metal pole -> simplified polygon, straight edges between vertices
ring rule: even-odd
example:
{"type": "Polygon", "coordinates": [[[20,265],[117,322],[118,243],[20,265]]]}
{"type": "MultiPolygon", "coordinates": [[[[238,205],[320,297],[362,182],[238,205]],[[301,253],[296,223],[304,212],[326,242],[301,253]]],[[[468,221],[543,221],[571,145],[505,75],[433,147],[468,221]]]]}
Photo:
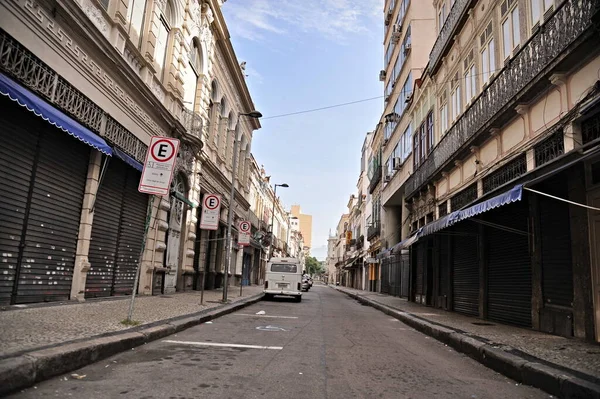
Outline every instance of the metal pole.
{"type": "Polygon", "coordinates": [[[271,235],[269,243],[269,249],[267,253],[267,262],[269,261],[272,256],[272,251],[274,238],[274,218],[275,206],[276,196],[277,184],[275,184],[274,189],[274,194],[272,210],[272,215],[270,228],[271,232],[271,235]]]}
{"type": "Polygon", "coordinates": [[[244,271],[244,263],[243,258],[244,254],[243,251],[244,247],[241,247],[238,249],[242,250],[242,270],[240,284],[240,292],[239,296],[242,297],[243,289],[244,271]]]}
{"type": "MultiPolygon", "coordinates": [[[[151,218],[154,199],[156,197],[152,194],[148,203],[147,216],[145,224],[145,228],[143,238],[139,259],[138,265],[136,271],[132,293],[129,308],[127,319],[128,322],[131,322],[134,308],[134,303],[137,289],[139,282],[140,268],[141,270],[142,264],[143,256],[147,239],[149,226],[151,218]]],[[[157,212],[156,218],[158,215],[158,210],[157,212]]]]}
{"type": "Polygon", "coordinates": [[[231,183],[230,198],[228,212],[226,244],[226,263],[224,275],[223,302],[227,302],[228,278],[228,274],[230,269],[231,261],[232,242],[231,237],[232,233],[233,213],[235,190],[235,182],[237,173],[236,172],[238,160],[238,150],[239,142],[236,136],[234,137],[233,150],[232,176],[231,183]]]}

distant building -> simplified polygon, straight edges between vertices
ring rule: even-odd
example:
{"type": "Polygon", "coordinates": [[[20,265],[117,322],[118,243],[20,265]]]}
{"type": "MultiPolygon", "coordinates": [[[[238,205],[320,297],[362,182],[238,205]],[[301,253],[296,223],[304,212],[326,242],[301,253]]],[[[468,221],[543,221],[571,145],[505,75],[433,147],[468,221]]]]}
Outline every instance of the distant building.
{"type": "Polygon", "coordinates": [[[305,252],[308,257],[310,254],[310,249],[312,246],[312,215],[309,215],[301,213],[300,205],[291,205],[291,216],[298,218],[298,226],[301,233],[304,239],[305,252]]]}

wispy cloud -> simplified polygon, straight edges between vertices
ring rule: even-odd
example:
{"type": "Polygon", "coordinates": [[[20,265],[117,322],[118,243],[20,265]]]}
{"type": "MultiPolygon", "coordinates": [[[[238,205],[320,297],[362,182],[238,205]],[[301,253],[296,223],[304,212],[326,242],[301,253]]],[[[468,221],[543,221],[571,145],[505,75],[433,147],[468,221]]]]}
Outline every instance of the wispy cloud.
{"type": "Polygon", "coordinates": [[[222,6],[227,9],[227,13],[233,20],[227,22],[233,34],[251,40],[264,40],[267,35],[290,35],[295,31],[320,33],[325,39],[343,44],[353,34],[368,32],[377,26],[377,19],[381,17],[383,0],[236,0],[230,0],[222,6]]]}

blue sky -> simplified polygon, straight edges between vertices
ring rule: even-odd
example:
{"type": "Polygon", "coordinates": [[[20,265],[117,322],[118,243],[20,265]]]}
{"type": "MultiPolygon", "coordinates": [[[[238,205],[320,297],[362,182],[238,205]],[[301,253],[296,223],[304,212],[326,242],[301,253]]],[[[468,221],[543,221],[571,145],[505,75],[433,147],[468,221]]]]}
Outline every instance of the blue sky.
{"type": "Polygon", "coordinates": [[[254,133],[252,151],[259,165],[263,164],[274,183],[288,183],[290,188],[277,190],[285,205],[300,204],[303,213],[313,214],[313,255],[323,260],[326,255],[326,242],[329,230],[334,228],[345,209],[350,194],[355,193],[360,166],[360,151],[366,132],[373,130],[380,116],[383,104],[383,98],[337,108],[272,119],[268,117],[382,96],[383,85],[378,79],[378,72],[382,68],[383,0],[227,0],[222,8],[239,62],[246,61],[247,83],[257,109],[263,113],[262,128],[254,133]]]}

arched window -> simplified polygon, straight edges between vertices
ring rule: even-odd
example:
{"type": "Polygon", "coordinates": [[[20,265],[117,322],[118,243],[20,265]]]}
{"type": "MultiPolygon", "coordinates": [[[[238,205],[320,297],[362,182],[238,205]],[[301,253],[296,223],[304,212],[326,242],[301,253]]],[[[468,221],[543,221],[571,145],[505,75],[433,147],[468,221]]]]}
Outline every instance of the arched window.
{"type": "Polygon", "coordinates": [[[164,8],[160,16],[160,22],[158,27],[158,31],[155,48],[155,59],[160,69],[160,75],[161,82],[164,77],[164,72],[166,63],[167,51],[169,40],[169,35],[171,28],[173,25],[173,6],[171,1],[167,1],[164,8]]]}
{"type": "Polygon", "coordinates": [[[190,59],[184,80],[184,103],[187,108],[193,111],[194,109],[196,97],[198,77],[202,68],[202,55],[199,43],[196,37],[194,38],[191,44],[190,59]]]}
{"type": "Polygon", "coordinates": [[[209,116],[210,120],[208,128],[208,135],[209,139],[213,137],[214,143],[218,143],[218,131],[216,126],[218,122],[218,113],[217,109],[218,93],[218,85],[216,80],[211,81],[211,98],[209,106],[209,116]]]}

